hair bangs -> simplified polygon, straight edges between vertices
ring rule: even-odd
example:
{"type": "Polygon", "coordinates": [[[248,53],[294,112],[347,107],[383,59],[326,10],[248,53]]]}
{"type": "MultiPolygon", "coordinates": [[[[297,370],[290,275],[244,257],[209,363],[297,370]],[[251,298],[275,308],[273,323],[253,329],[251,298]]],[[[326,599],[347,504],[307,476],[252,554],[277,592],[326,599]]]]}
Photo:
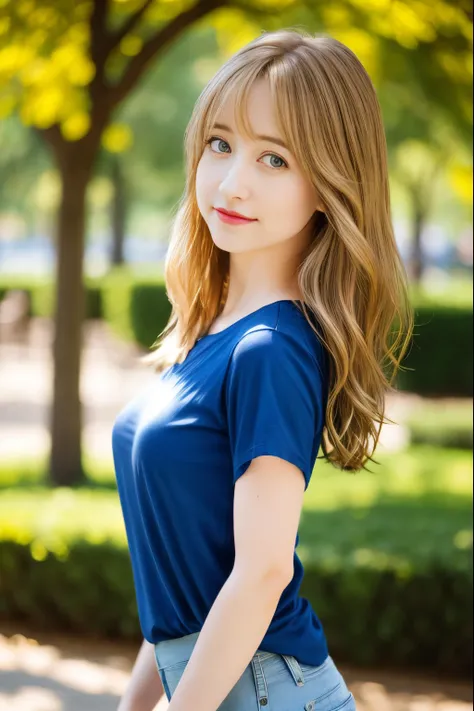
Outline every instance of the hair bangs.
{"type": "Polygon", "coordinates": [[[213,127],[224,107],[233,106],[233,123],[240,134],[254,140],[258,137],[253,130],[249,119],[248,108],[248,101],[250,93],[256,81],[267,75],[266,69],[255,63],[240,68],[230,77],[223,76],[220,82],[215,85],[213,95],[210,99],[208,111],[203,111],[204,118],[203,137],[211,134],[213,127]]]}

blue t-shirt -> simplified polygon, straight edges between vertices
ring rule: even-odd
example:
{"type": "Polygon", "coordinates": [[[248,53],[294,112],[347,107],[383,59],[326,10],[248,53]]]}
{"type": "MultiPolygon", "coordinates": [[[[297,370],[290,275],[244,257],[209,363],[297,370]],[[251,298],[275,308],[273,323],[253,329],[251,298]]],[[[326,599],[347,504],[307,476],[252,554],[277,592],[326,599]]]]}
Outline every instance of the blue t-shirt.
{"type": "MultiPolygon", "coordinates": [[[[197,340],[184,361],[153,375],[149,385],[118,414],[113,427],[112,441],[116,478],[129,547],[141,629],[144,637],[153,644],[200,631],[216,598],[234,565],[233,504],[234,483],[247,469],[253,457],[274,454],[300,467],[307,488],[319,449],[328,394],[328,363],[326,351],[298,307],[287,299],[267,304],[215,334],[208,334],[197,340]]],[[[329,653],[323,628],[309,601],[298,594],[304,568],[295,550],[293,579],[283,592],[273,618],[259,648],[265,651],[295,656],[302,664],[320,665],[329,653]]]]}

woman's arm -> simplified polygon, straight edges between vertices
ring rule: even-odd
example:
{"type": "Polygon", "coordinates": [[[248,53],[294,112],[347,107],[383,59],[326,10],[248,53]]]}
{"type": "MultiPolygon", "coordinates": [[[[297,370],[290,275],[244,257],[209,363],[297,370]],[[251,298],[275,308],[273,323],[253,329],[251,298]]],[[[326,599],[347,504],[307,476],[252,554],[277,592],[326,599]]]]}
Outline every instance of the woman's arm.
{"type": "Polygon", "coordinates": [[[256,651],[270,624],[285,585],[280,578],[271,581],[259,575],[247,578],[237,572],[231,573],[218,595],[206,619],[191,656],[170,702],[168,711],[216,711],[241,677],[256,651]]]}
{"type": "Polygon", "coordinates": [[[235,558],[234,567],[211,607],[186,667],[169,704],[169,711],[216,711],[242,676],[270,626],[282,594],[291,581],[294,568],[294,545],[301,512],[305,482],[301,470],[290,462],[276,456],[262,455],[253,459],[247,470],[236,482],[234,493],[234,526],[235,558]]]}
{"type": "Polygon", "coordinates": [[[157,667],[154,652],[154,646],[145,639],[144,639],[138,654],[132,673],[128,687],[119,704],[118,711],[165,711],[168,707],[168,703],[157,667]],[[155,709],[159,701],[159,706],[155,709]]]}

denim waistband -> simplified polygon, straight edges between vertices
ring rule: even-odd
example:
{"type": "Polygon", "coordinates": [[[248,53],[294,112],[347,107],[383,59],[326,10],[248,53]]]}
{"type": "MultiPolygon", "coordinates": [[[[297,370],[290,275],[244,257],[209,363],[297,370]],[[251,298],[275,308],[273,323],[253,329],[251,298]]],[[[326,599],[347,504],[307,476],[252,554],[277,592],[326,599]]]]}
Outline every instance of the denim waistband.
{"type": "MultiPolygon", "coordinates": [[[[159,669],[164,669],[178,663],[188,661],[191,656],[194,646],[200,633],[199,631],[182,637],[169,640],[163,640],[155,645],[155,655],[157,663],[159,669]]],[[[266,696],[264,676],[261,672],[261,663],[270,657],[274,656],[274,653],[258,649],[251,661],[252,668],[257,688],[260,688],[261,698],[266,696]]],[[[291,655],[280,654],[281,657],[287,666],[294,681],[299,686],[303,686],[305,682],[303,670],[295,657],[291,655]]],[[[321,670],[329,665],[335,665],[332,658],[329,654],[326,659],[320,666],[321,670]]]]}
{"type": "Polygon", "coordinates": [[[161,641],[155,645],[155,654],[159,668],[163,668],[188,659],[191,656],[192,650],[200,633],[196,632],[179,638],[161,641]]]}

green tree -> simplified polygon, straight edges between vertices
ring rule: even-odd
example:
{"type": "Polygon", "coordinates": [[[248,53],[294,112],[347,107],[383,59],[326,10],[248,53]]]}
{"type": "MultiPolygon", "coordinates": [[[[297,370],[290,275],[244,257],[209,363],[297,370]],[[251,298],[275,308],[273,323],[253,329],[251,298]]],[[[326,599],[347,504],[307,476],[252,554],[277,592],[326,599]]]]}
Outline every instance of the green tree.
{"type": "Polygon", "coordinates": [[[52,443],[49,472],[54,484],[72,485],[84,479],[81,451],[82,414],[79,392],[82,334],[85,302],[83,274],[86,192],[102,140],[109,147],[121,140],[120,132],[113,128],[107,132],[114,111],[138,83],[153,60],[187,29],[223,4],[218,0],[200,0],[195,3],[145,1],[65,0],[54,5],[38,0],[7,0],[1,5],[0,22],[4,43],[0,56],[0,81],[3,86],[1,107],[4,114],[16,108],[25,123],[35,127],[50,148],[60,175],[62,192],[57,224],[57,261],[55,315],[55,335],[53,345],[54,378],[51,417],[52,443]]]}
{"type": "Polygon", "coordinates": [[[422,76],[431,82],[437,105],[464,130],[469,112],[469,99],[466,95],[466,59],[472,39],[470,9],[464,1],[455,7],[445,0],[419,0],[415,7],[410,0],[348,0],[336,4],[317,0],[261,0],[261,4],[236,0],[61,0],[53,4],[45,0],[0,0],[0,117],[16,110],[25,124],[34,128],[50,149],[60,176],[62,192],[56,227],[57,257],[55,329],[53,348],[54,378],[51,424],[52,444],[49,475],[54,483],[70,485],[83,480],[81,453],[82,420],[79,387],[81,352],[81,329],[84,313],[83,261],[87,190],[101,147],[114,152],[127,143],[128,128],[111,124],[119,106],[134,91],[153,62],[164,54],[181,35],[205,19],[215,27],[222,60],[260,32],[263,24],[267,30],[298,23],[311,29],[323,30],[345,42],[360,56],[377,86],[383,86],[380,80],[389,78],[393,85],[384,87],[406,101],[410,92],[402,92],[408,73],[396,63],[388,63],[387,57],[417,65],[410,78],[413,87],[423,92],[422,76]],[[430,65],[426,71],[416,63],[422,60],[430,65]],[[449,52],[457,42],[458,52],[449,52]]]}
{"type": "Polygon", "coordinates": [[[212,27],[207,26],[177,39],[166,55],[149,70],[135,90],[121,105],[114,116],[119,125],[130,127],[133,141],[128,151],[112,154],[103,148],[97,162],[96,171],[109,181],[111,188],[110,214],[112,235],[111,244],[112,264],[119,264],[123,259],[123,244],[126,231],[132,227],[135,216],[142,216],[146,213],[168,212],[175,206],[185,180],[183,161],[183,136],[195,99],[207,77],[217,68],[219,62],[215,33],[212,27]]]}

